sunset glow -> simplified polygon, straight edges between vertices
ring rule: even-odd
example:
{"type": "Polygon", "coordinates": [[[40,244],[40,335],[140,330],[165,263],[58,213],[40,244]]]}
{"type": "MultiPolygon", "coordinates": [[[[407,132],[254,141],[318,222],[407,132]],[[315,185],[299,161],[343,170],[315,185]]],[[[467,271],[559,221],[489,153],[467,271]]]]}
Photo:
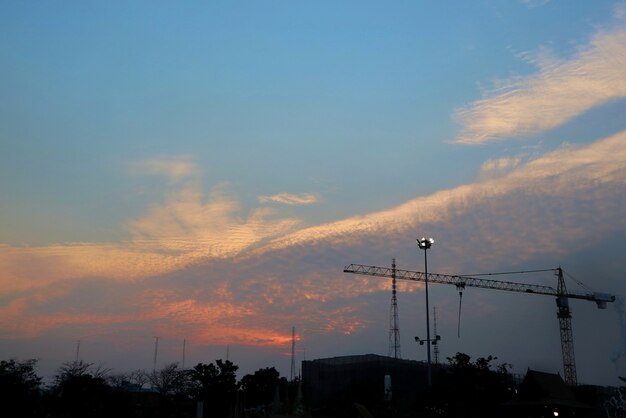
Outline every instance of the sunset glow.
{"type": "MultiPolygon", "coordinates": [[[[424,260],[414,238],[431,235],[437,242],[428,253],[428,271],[456,274],[562,267],[594,291],[624,295],[626,215],[626,7],[622,2],[602,1],[576,5],[547,1],[530,7],[529,2],[380,5],[375,3],[318,4],[229,4],[158,5],[141,1],[134,4],[0,5],[0,88],[5,99],[0,112],[0,355],[41,359],[44,374],[51,375],[60,360],[71,359],[76,340],[92,343],[89,361],[114,368],[150,364],[154,336],[173,347],[189,341],[191,361],[208,363],[230,351],[244,374],[269,365],[287,373],[294,326],[299,360],[343,355],[387,352],[391,283],[386,279],[343,274],[345,264],[389,265],[396,258],[399,268],[422,271],[424,260]]],[[[434,286],[431,305],[439,307],[442,359],[457,352],[496,356],[522,370],[534,365],[561,370],[554,300],[472,289],[463,293],[463,339],[457,336],[460,296],[457,289],[434,286]]],[[[621,310],[612,306],[605,312],[577,301],[574,306],[577,357],[582,382],[615,384],[626,372],[621,310]]],[[[399,282],[398,293],[403,350],[407,358],[423,360],[413,336],[424,335],[423,288],[419,283],[399,282]]],[[[514,278],[555,287],[554,276],[514,278]]],[[[163,361],[179,361],[178,348],[164,349],[163,361]]]]}

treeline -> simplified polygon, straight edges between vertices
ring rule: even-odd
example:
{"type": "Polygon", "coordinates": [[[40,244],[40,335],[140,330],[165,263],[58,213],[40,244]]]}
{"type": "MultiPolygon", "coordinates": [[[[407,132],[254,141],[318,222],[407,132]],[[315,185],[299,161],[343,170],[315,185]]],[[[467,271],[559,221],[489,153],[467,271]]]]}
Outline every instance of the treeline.
{"type": "Polygon", "coordinates": [[[57,371],[51,384],[45,386],[36,371],[37,361],[33,359],[20,361],[12,359],[0,361],[0,404],[3,411],[2,416],[31,418],[114,417],[128,418],[196,417],[199,409],[203,410],[204,417],[265,417],[273,413],[291,413],[299,408],[298,382],[289,382],[273,367],[260,369],[238,381],[236,375],[238,366],[229,361],[218,360],[208,364],[200,363],[189,369],[181,369],[175,362],[155,371],[136,370],[126,373],[114,373],[109,369],[82,361],[64,363],[57,371]]]}

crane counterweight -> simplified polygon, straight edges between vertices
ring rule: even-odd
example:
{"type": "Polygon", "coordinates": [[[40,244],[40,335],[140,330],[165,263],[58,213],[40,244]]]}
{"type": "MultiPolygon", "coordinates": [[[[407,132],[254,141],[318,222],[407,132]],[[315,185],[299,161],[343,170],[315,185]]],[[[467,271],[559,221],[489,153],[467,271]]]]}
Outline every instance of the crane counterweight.
{"type": "Polygon", "coordinates": [[[615,296],[609,294],[603,293],[594,293],[595,301],[598,309],[606,309],[607,307],[607,303],[610,303],[615,302],[615,296]]]}

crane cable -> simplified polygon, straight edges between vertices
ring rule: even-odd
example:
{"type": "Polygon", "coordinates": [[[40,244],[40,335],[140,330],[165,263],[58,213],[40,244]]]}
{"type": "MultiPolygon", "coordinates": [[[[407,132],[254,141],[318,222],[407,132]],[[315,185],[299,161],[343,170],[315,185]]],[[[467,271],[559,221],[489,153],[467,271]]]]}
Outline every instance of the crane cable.
{"type": "Polygon", "coordinates": [[[551,268],[553,269],[541,269],[531,270],[511,271],[507,272],[485,273],[463,274],[459,276],[461,277],[465,277],[486,276],[508,275],[517,274],[537,273],[539,272],[553,272],[557,270],[558,269],[551,268]]]}
{"type": "Polygon", "coordinates": [[[575,282],[580,286],[586,290],[591,293],[594,293],[594,291],[588,287],[583,283],[567,272],[563,271],[566,276],[575,282]]]}

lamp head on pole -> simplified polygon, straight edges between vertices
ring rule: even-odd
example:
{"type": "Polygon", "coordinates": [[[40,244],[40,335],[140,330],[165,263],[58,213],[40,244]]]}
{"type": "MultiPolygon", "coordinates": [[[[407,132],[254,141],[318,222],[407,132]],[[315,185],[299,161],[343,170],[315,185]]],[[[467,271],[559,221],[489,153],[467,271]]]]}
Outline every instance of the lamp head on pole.
{"type": "Polygon", "coordinates": [[[429,237],[430,238],[428,238],[423,237],[416,240],[419,247],[421,249],[427,250],[428,249],[434,244],[434,239],[429,237]]]}

